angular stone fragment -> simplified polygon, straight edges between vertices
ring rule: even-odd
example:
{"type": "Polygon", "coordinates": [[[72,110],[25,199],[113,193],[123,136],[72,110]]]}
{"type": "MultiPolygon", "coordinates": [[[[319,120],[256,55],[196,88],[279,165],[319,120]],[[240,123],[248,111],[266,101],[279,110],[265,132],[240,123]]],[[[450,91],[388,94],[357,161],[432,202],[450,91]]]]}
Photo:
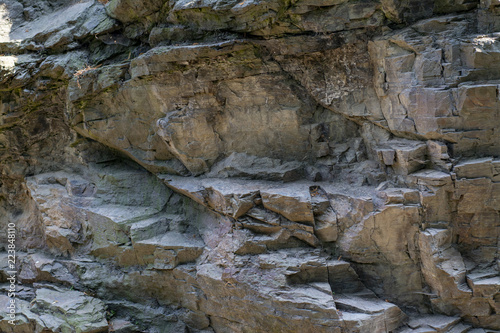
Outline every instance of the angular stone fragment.
{"type": "Polygon", "coordinates": [[[282,215],[292,221],[305,223],[313,225],[314,221],[314,218],[311,204],[309,191],[305,192],[299,187],[296,188],[292,187],[283,187],[281,188],[273,188],[261,190],[262,203],[266,208],[282,215]]]}
{"type": "Polygon", "coordinates": [[[387,314],[395,315],[390,312],[393,312],[397,315],[403,316],[399,309],[395,305],[385,301],[377,298],[371,299],[367,298],[363,298],[355,295],[335,294],[333,298],[337,307],[339,310],[351,312],[357,312],[371,314],[383,312],[387,312],[387,314]]]}
{"type": "Polygon", "coordinates": [[[316,236],[323,242],[332,242],[337,240],[338,236],[337,214],[330,207],[327,211],[320,215],[315,217],[315,226],[314,231],[316,236]]]}
{"type": "Polygon", "coordinates": [[[231,177],[238,177],[256,179],[260,179],[276,181],[291,181],[299,179],[303,177],[303,164],[296,162],[285,162],[277,159],[267,158],[261,158],[242,153],[232,153],[229,157],[214,165],[208,175],[210,177],[220,178],[231,177]]]}
{"type": "Polygon", "coordinates": [[[426,163],[427,146],[421,143],[413,142],[402,140],[395,140],[386,142],[384,147],[375,148],[382,164],[392,167],[397,174],[406,175],[416,171],[424,167],[426,163]]]}
{"type": "Polygon", "coordinates": [[[263,222],[260,221],[251,217],[244,217],[238,221],[243,227],[252,231],[256,233],[267,234],[271,234],[279,231],[281,228],[278,224],[274,225],[263,222]]]}
{"type": "Polygon", "coordinates": [[[133,244],[139,241],[152,238],[158,235],[166,233],[171,227],[171,225],[175,225],[182,222],[182,217],[178,215],[172,214],[168,214],[160,213],[153,216],[149,216],[145,219],[140,219],[131,223],[130,224],[130,239],[133,244]]]}
{"type": "MultiPolygon", "coordinates": [[[[479,278],[475,278],[471,275],[467,275],[467,280],[472,290],[473,290],[474,296],[481,297],[492,297],[500,293],[500,276],[486,277],[481,279],[479,278]]],[[[500,307],[500,304],[497,304],[496,307],[500,307]]],[[[495,274],[493,271],[491,274],[495,274]]]]}
{"type": "Polygon", "coordinates": [[[354,270],[349,263],[341,260],[333,260],[327,262],[328,274],[328,281],[330,284],[332,290],[335,294],[350,293],[354,293],[359,291],[363,289],[364,287],[357,274],[354,270]]]}
{"type": "Polygon", "coordinates": [[[395,155],[395,151],[392,149],[381,149],[377,151],[379,155],[379,157],[385,165],[392,166],[394,163],[395,155]]]}
{"type": "MultiPolygon", "coordinates": [[[[392,304],[379,300],[379,302],[385,303],[386,310],[381,312],[371,313],[344,311],[340,312],[346,328],[351,332],[383,332],[387,329],[394,330],[401,325],[402,320],[404,319],[404,315],[398,307],[392,304]]],[[[364,308],[368,308],[373,304],[377,304],[377,302],[368,300],[368,306],[363,306],[364,308]]],[[[375,308],[383,308],[375,305],[375,308]]],[[[341,305],[341,302],[337,303],[341,305]]]]}
{"type": "Polygon", "coordinates": [[[396,163],[394,163],[393,167],[396,172],[400,174],[406,175],[415,172],[415,171],[424,167],[426,163],[427,157],[426,159],[427,147],[424,145],[418,144],[413,146],[399,145],[392,145],[396,152],[396,163]]]}
{"type": "MultiPolygon", "coordinates": [[[[33,332],[37,333],[46,332],[75,332],[88,333],[107,332],[109,327],[106,318],[106,307],[103,301],[96,298],[85,295],[84,293],[73,290],[52,287],[51,289],[47,288],[43,288],[36,290],[36,296],[31,303],[19,299],[16,300],[17,306],[17,315],[15,321],[15,326],[8,323],[7,315],[8,311],[1,309],[0,314],[0,330],[7,332],[33,332]]],[[[10,300],[5,296],[0,296],[3,301],[10,300]]]]}
{"type": "Polygon", "coordinates": [[[469,288],[465,285],[466,269],[463,259],[459,252],[450,245],[451,240],[450,233],[448,230],[429,229],[419,234],[419,244],[421,253],[423,268],[423,273],[426,281],[442,298],[460,298],[469,299],[472,294],[469,288]]]}
{"type": "Polygon", "coordinates": [[[388,188],[376,194],[385,201],[385,204],[418,204],[420,201],[420,197],[418,191],[410,189],[402,188],[388,188]]]}
{"type": "Polygon", "coordinates": [[[17,316],[14,318],[10,318],[10,309],[8,308],[11,299],[6,295],[0,295],[0,301],[2,305],[0,309],[0,329],[4,332],[18,332],[22,333],[41,332],[45,326],[44,322],[40,320],[39,316],[31,311],[31,304],[27,301],[17,299],[15,303],[17,316]],[[12,322],[8,322],[13,319],[15,325],[13,328],[12,322]]]}
{"type": "Polygon", "coordinates": [[[247,215],[253,218],[261,221],[267,224],[278,226],[281,223],[280,218],[278,214],[260,207],[254,207],[248,211],[247,215]]]}
{"type": "Polygon", "coordinates": [[[451,333],[465,333],[470,331],[471,330],[471,326],[463,323],[459,323],[451,328],[448,332],[451,333]]]}
{"type": "Polygon", "coordinates": [[[138,330],[138,327],[129,321],[125,319],[116,318],[112,318],[109,323],[109,327],[112,332],[119,333],[124,333],[133,332],[134,330],[138,330]]]}
{"type": "Polygon", "coordinates": [[[430,316],[414,317],[409,320],[408,326],[412,328],[416,328],[428,326],[431,327],[439,332],[446,332],[452,327],[460,321],[460,317],[452,317],[436,315],[432,315],[430,316]]]}
{"type": "Polygon", "coordinates": [[[39,289],[36,293],[36,300],[33,312],[39,313],[42,319],[44,311],[50,311],[54,317],[60,318],[76,331],[85,332],[98,332],[107,330],[108,324],[105,315],[105,306],[103,302],[93,297],[87,296],[80,292],[69,290],[61,290],[39,289]]]}
{"type": "Polygon", "coordinates": [[[458,178],[477,178],[484,177],[492,179],[493,177],[494,171],[492,163],[493,159],[491,158],[484,158],[482,159],[472,160],[466,161],[456,165],[453,170],[456,174],[458,178]]]}
{"type": "Polygon", "coordinates": [[[449,171],[451,169],[451,165],[449,161],[450,157],[448,153],[448,149],[446,145],[440,142],[429,140],[427,142],[428,154],[432,164],[441,169],[449,171]]]}
{"type": "Polygon", "coordinates": [[[164,175],[159,175],[159,178],[164,181],[167,186],[176,191],[188,197],[198,203],[204,205],[206,204],[205,197],[205,189],[199,179],[183,177],[168,175],[162,174],[164,175]]]}
{"type": "Polygon", "coordinates": [[[437,186],[443,186],[452,184],[451,176],[446,173],[434,170],[423,170],[414,173],[410,176],[414,179],[416,184],[420,185],[437,186]]]}
{"type": "Polygon", "coordinates": [[[172,269],[179,264],[195,261],[203,252],[204,244],[202,241],[194,237],[188,238],[188,235],[183,234],[176,232],[168,232],[164,234],[156,236],[150,239],[139,241],[133,244],[134,251],[137,258],[138,263],[142,265],[148,265],[152,264],[154,268],[161,269],[172,269]]]}
{"type": "Polygon", "coordinates": [[[107,6],[106,5],[106,10],[109,16],[117,19],[122,22],[126,23],[130,23],[138,20],[159,10],[163,4],[163,0],[152,0],[144,1],[140,3],[136,3],[132,1],[128,0],[111,0],[107,6]]]}
{"type": "Polygon", "coordinates": [[[207,186],[207,196],[206,198],[208,206],[218,211],[231,216],[236,219],[244,215],[255,205],[254,201],[258,195],[258,190],[245,189],[237,185],[233,188],[230,183],[228,184],[220,184],[215,181],[211,183],[204,182],[204,186],[207,186]]]}

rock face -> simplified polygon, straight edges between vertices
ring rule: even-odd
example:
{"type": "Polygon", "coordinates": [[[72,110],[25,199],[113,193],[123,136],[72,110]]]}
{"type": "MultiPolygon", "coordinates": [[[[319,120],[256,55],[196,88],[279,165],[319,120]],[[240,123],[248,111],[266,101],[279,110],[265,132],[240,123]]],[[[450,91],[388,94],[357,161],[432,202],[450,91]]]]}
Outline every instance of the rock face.
{"type": "Polygon", "coordinates": [[[499,332],[500,320],[500,2],[491,0],[396,1],[392,0],[205,1],[119,0],[102,1],[6,0],[0,3],[0,246],[0,274],[1,292],[0,328],[1,332],[360,332],[499,332]],[[8,225],[16,228],[16,318],[12,324],[9,310],[12,268],[8,260],[8,225]]]}

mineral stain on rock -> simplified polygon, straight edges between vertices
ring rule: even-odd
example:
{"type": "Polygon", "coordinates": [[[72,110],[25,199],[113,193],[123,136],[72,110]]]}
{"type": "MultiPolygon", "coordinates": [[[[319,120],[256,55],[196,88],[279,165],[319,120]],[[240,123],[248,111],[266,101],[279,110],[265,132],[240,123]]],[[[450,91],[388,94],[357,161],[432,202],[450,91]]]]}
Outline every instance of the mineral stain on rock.
{"type": "Polygon", "coordinates": [[[0,5],[0,332],[232,332],[336,332],[340,333],[419,332],[500,332],[500,2],[491,0],[380,0],[215,1],[47,0],[4,0],[0,5]],[[11,264],[12,235],[15,228],[16,263],[11,264]],[[10,294],[13,273],[15,277],[15,296],[10,294]],[[16,317],[8,306],[15,299],[16,317]]]}

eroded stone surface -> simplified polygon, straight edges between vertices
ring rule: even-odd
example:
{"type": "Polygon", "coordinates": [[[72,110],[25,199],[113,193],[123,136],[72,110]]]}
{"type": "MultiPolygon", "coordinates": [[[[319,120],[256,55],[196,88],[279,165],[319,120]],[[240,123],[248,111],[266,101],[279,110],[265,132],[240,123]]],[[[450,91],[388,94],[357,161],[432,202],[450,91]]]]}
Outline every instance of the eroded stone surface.
{"type": "MultiPolygon", "coordinates": [[[[0,313],[0,330],[8,332],[130,332],[135,331],[208,332],[470,332],[500,329],[499,248],[500,233],[499,90],[499,4],[495,1],[403,1],[303,0],[290,2],[270,1],[30,1],[6,1],[0,4],[0,223],[2,247],[8,250],[7,225],[16,224],[18,325],[9,327],[7,312],[0,313]]],[[[0,254],[1,301],[8,301],[8,253],[0,254]]]]}
{"type": "MultiPolygon", "coordinates": [[[[4,332],[76,332],[88,333],[108,332],[108,323],[106,319],[106,307],[103,301],[96,298],[88,296],[81,292],[55,287],[37,289],[34,299],[30,302],[22,300],[17,300],[17,305],[19,310],[13,325],[7,321],[10,320],[8,309],[2,307],[0,326],[4,332]]],[[[3,295],[3,304],[8,304],[9,298],[3,295]]]]}

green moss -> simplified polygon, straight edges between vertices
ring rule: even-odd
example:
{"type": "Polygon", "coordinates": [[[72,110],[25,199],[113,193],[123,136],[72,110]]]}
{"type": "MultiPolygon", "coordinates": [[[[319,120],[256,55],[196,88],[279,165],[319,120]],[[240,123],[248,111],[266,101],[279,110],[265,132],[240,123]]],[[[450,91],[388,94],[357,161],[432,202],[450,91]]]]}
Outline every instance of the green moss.
{"type": "Polygon", "coordinates": [[[81,110],[83,110],[87,108],[88,104],[88,100],[80,100],[74,103],[75,107],[76,107],[81,110]]]}
{"type": "Polygon", "coordinates": [[[81,144],[81,143],[85,141],[85,139],[81,138],[76,139],[74,142],[73,141],[70,145],[71,148],[74,148],[81,144]]]}
{"type": "Polygon", "coordinates": [[[44,104],[42,101],[28,101],[28,102],[22,109],[23,113],[28,114],[38,111],[44,104]]]}

